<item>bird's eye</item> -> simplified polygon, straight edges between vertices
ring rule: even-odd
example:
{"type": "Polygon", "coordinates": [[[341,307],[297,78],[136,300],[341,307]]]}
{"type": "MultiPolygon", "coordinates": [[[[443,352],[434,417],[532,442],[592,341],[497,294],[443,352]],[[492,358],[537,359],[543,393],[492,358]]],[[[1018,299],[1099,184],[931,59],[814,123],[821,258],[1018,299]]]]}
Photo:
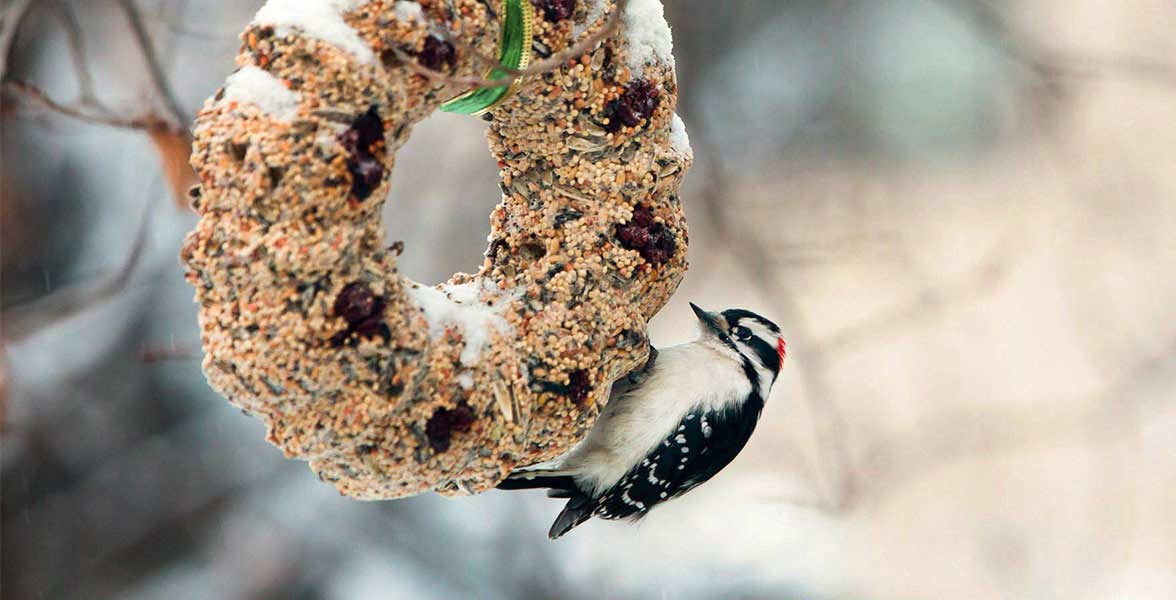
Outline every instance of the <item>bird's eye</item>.
{"type": "Polygon", "coordinates": [[[737,326],[732,329],[733,336],[740,340],[748,340],[752,336],[752,332],[747,327],[741,326],[737,326]]]}

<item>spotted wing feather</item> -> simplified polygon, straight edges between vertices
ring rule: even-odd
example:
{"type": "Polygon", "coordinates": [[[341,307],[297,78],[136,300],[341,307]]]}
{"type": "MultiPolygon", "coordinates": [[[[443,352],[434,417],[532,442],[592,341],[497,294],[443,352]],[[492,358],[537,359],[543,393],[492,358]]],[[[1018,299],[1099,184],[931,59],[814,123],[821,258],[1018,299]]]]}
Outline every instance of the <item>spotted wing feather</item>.
{"type": "Polygon", "coordinates": [[[640,518],[659,503],[684,494],[710,479],[732,461],[745,446],[756,426],[764,402],[754,394],[749,402],[717,411],[699,410],[688,413],[679,423],[676,429],[651,451],[645,459],[596,500],[594,515],[606,519],[640,518]]]}

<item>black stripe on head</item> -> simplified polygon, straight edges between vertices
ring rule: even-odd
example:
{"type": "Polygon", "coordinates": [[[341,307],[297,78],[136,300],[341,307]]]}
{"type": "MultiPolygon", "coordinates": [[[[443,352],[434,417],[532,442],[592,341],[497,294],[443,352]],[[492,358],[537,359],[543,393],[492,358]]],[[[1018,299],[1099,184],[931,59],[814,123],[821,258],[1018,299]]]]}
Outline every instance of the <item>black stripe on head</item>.
{"type": "Polygon", "coordinates": [[[777,335],[780,333],[780,328],[773,322],[757,314],[747,310],[741,309],[724,310],[722,314],[733,328],[740,320],[753,320],[761,324],[777,335]]]}
{"type": "Polygon", "coordinates": [[[774,374],[778,374],[780,367],[780,363],[779,354],[777,348],[766,341],[758,337],[752,337],[751,339],[743,343],[754,351],[757,359],[762,366],[774,374]]]}
{"type": "Polygon", "coordinates": [[[741,345],[750,350],[761,366],[772,373],[773,377],[778,374],[780,369],[779,334],[779,327],[774,323],[753,312],[741,309],[730,309],[722,313],[729,325],[733,329],[740,326],[747,327],[752,330],[753,334],[750,339],[737,341],[741,345]],[[764,337],[764,329],[768,332],[769,337],[764,337]]]}
{"type": "Polygon", "coordinates": [[[752,388],[752,398],[762,398],[763,394],[763,390],[761,390],[760,378],[758,373],[747,357],[741,355],[742,359],[741,362],[744,373],[752,388]]]}

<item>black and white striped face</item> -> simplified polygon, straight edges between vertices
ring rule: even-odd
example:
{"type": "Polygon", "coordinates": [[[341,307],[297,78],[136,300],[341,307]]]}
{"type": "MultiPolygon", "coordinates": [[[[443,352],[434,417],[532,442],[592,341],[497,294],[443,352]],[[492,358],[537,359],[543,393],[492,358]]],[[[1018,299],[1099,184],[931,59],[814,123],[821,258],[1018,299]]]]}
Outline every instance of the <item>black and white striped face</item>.
{"type": "Polygon", "coordinates": [[[713,336],[728,348],[733,350],[743,359],[744,369],[754,371],[761,390],[765,395],[781,369],[786,355],[786,345],[779,328],[776,324],[753,312],[741,309],[729,309],[720,313],[708,312],[691,303],[692,308],[699,319],[704,336],[713,336]]]}

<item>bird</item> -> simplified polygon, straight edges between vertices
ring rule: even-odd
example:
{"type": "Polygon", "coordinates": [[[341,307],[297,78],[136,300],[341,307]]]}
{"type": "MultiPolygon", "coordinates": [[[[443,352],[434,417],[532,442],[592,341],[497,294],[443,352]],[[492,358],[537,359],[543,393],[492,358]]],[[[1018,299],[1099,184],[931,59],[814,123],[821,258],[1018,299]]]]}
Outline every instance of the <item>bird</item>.
{"type": "Polygon", "coordinates": [[[786,343],[775,323],[751,311],[736,308],[711,313],[690,302],[699,324],[699,335],[694,341],[657,350],[651,346],[648,364],[614,383],[607,403],[585,438],[561,458],[513,471],[497,487],[506,490],[547,489],[547,496],[568,500],[547,534],[553,541],[593,517],[608,520],[643,518],[655,507],[688,492],[712,478],[738,455],[753,434],[771,388],[785,363],[786,343]]]}

